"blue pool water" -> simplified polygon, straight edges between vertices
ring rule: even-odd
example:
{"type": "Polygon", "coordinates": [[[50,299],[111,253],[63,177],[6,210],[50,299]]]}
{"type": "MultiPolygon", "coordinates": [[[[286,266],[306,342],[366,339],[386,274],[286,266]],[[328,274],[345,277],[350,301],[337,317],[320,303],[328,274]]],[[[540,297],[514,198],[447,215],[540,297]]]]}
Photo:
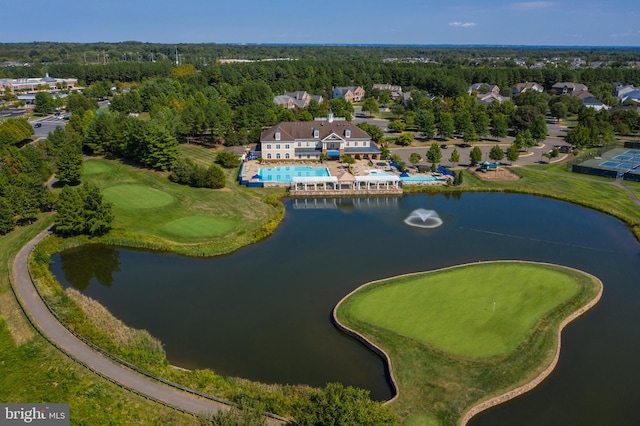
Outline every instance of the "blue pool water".
{"type": "Polygon", "coordinates": [[[430,182],[438,180],[438,179],[432,176],[410,176],[406,177],[402,177],[399,179],[403,182],[430,182]]]}
{"type": "Polygon", "coordinates": [[[284,182],[286,183],[291,182],[293,177],[321,177],[330,176],[328,169],[324,167],[300,166],[279,166],[275,167],[261,168],[259,170],[260,180],[267,182],[284,182]]]}

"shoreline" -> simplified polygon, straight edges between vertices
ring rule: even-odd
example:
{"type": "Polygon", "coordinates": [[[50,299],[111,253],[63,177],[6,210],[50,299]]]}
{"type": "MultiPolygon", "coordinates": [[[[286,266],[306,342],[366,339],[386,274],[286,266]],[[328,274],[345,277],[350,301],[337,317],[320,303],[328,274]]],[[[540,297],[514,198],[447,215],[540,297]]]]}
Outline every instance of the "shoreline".
{"type": "MultiPolygon", "coordinates": [[[[603,291],[603,285],[601,280],[593,275],[580,270],[562,265],[558,265],[544,262],[537,262],[514,260],[495,260],[481,263],[501,263],[505,262],[555,266],[579,272],[590,277],[599,283],[599,291],[591,300],[563,319],[558,327],[556,349],[553,358],[547,367],[542,370],[538,375],[528,382],[520,386],[486,400],[482,401],[468,409],[461,418],[460,425],[464,426],[475,416],[481,412],[515,398],[535,388],[547,378],[553,371],[559,359],[561,347],[561,333],[567,325],[591,309],[601,298],[603,291]]],[[[430,271],[414,272],[381,279],[366,283],[353,290],[339,300],[332,311],[332,321],[339,330],[359,341],[379,355],[384,361],[388,376],[388,380],[395,394],[392,398],[383,403],[387,405],[395,401],[400,396],[400,388],[395,378],[391,358],[383,349],[372,342],[365,336],[340,322],[337,316],[337,311],[342,303],[353,294],[366,287],[386,280],[422,274],[426,272],[438,272],[456,268],[470,266],[477,263],[467,263],[465,264],[455,265],[430,271]]]]}

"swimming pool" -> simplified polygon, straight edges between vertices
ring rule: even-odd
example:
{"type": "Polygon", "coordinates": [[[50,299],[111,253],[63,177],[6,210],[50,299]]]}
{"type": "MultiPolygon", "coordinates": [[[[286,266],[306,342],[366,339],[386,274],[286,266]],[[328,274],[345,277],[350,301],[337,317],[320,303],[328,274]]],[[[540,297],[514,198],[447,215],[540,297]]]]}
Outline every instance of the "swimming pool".
{"type": "Polygon", "coordinates": [[[260,180],[266,182],[291,182],[293,177],[323,177],[330,176],[328,169],[325,167],[299,166],[279,166],[275,167],[261,168],[259,170],[260,180]]]}
{"type": "Polygon", "coordinates": [[[401,182],[431,182],[439,180],[435,177],[431,176],[409,176],[407,177],[400,177],[401,182]]]}
{"type": "Polygon", "coordinates": [[[369,175],[372,176],[392,176],[395,174],[386,172],[379,170],[369,170],[369,175]]]}

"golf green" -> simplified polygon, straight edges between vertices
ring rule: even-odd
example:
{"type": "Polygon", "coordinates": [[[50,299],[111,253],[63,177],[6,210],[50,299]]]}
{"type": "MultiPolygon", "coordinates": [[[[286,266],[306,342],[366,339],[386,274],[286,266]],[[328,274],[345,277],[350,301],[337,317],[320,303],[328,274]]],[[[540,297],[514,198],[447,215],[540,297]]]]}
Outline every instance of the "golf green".
{"type": "Polygon", "coordinates": [[[114,204],[114,206],[124,209],[139,209],[156,208],[168,205],[174,202],[175,198],[171,195],[165,192],[159,190],[136,184],[127,184],[125,185],[119,185],[106,188],[103,192],[104,199],[114,204]]]}
{"type": "Polygon", "coordinates": [[[231,221],[219,218],[200,216],[189,216],[174,220],[166,224],[162,229],[166,233],[175,236],[185,238],[194,238],[211,237],[223,235],[232,231],[235,226],[231,221]]]}
{"type": "Polygon", "coordinates": [[[469,357],[484,357],[502,354],[512,351],[523,342],[537,322],[547,313],[576,294],[578,286],[574,279],[554,268],[548,268],[542,265],[514,262],[489,262],[424,273],[408,275],[377,282],[362,288],[351,295],[342,303],[343,313],[351,318],[379,327],[453,354],[469,357]]]}

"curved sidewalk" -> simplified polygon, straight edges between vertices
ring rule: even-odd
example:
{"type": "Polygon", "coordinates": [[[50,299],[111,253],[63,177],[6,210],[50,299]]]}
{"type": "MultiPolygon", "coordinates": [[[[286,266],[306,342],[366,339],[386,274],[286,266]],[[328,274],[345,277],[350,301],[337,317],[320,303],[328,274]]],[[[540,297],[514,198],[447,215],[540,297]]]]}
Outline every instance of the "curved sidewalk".
{"type": "MultiPolygon", "coordinates": [[[[32,323],[42,335],[68,356],[94,372],[115,383],[133,392],[179,410],[193,414],[216,413],[221,410],[227,411],[233,407],[231,405],[184,392],[163,384],[141,375],[106,357],[102,354],[94,350],[75,336],[61,324],[44,303],[36,289],[31,279],[28,266],[29,255],[37,244],[51,233],[49,229],[42,232],[19,250],[12,263],[11,270],[13,287],[19,302],[32,323]]],[[[268,424],[273,425],[282,425],[286,422],[273,418],[268,418],[268,424]]]]}

